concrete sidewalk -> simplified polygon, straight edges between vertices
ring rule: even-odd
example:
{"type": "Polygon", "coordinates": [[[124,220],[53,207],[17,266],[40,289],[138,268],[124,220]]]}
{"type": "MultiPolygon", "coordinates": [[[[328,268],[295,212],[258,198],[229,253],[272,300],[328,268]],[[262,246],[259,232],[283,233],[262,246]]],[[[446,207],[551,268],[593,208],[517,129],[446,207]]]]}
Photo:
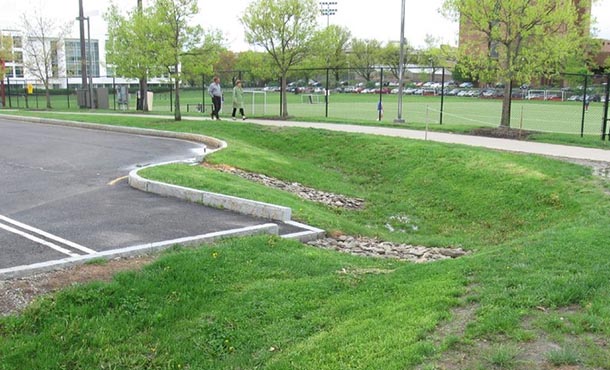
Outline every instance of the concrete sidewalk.
{"type": "Polygon", "coordinates": [[[506,151],[526,153],[585,160],[605,162],[610,162],[610,150],[533,142],[467,135],[406,129],[342,124],[317,123],[307,122],[266,120],[253,119],[246,122],[270,126],[312,128],[351,133],[360,133],[403,138],[458,144],[506,151]]]}

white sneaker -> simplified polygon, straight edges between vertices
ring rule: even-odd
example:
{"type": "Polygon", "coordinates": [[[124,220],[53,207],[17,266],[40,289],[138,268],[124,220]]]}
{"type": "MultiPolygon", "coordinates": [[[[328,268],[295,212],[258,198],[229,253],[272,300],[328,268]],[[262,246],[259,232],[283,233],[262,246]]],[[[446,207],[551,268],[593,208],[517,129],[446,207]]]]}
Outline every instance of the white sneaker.
{"type": "Polygon", "coordinates": [[[242,120],[246,120],[246,116],[242,116],[242,120]]]}
{"type": "Polygon", "coordinates": [[[236,118],[237,117],[232,117],[232,121],[233,119],[235,122],[236,118]]]}

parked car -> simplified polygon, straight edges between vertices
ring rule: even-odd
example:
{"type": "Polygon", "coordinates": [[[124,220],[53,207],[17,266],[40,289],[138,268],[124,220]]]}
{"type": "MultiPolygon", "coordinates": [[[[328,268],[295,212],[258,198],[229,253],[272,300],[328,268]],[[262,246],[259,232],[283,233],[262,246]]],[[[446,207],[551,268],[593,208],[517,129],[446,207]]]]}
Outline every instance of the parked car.
{"type": "Polygon", "coordinates": [[[484,98],[492,98],[496,97],[496,91],[492,89],[486,89],[488,90],[484,90],[480,95],[484,98]]]}
{"type": "Polygon", "coordinates": [[[459,85],[460,88],[471,88],[473,87],[473,83],[469,82],[464,82],[459,85]]]}
{"type": "Polygon", "coordinates": [[[457,88],[453,88],[455,89],[450,90],[445,93],[445,95],[450,96],[456,96],[460,91],[461,90],[457,88]]]}

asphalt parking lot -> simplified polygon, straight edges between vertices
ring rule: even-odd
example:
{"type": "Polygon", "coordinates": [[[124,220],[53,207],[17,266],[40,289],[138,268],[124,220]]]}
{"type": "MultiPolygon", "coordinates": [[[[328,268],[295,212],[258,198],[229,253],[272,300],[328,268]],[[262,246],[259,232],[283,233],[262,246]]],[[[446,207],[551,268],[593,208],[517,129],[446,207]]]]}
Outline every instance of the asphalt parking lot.
{"type": "MultiPolygon", "coordinates": [[[[201,144],[179,140],[13,121],[0,117],[0,216],[0,273],[5,269],[164,241],[169,241],[198,235],[258,226],[270,221],[223,210],[216,209],[172,198],[167,198],[135,190],[128,185],[125,177],[132,169],[149,164],[193,158],[204,149],[201,144]]],[[[283,224],[280,231],[287,233],[299,230],[283,224]]]]}

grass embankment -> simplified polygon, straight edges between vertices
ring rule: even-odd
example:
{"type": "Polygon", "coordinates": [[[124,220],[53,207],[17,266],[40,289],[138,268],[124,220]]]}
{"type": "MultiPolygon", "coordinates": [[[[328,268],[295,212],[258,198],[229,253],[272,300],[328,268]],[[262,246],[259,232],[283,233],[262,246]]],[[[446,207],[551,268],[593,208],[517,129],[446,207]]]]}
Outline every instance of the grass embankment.
{"type": "Polygon", "coordinates": [[[338,210],[301,200],[287,193],[270,189],[200,167],[174,166],[149,170],[143,174],[166,181],[292,206],[295,218],[335,232],[378,236],[384,239],[433,246],[462,246],[475,252],[467,258],[424,265],[352,257],[267,237],[233,240],[197,250],[174,250],[140,273],[119,274],[112,283],[76,287],[40,301],[18,316],[0,319],[0,368],[179,368],[356,369],[442,368],[541,368],[552,365],[580,365],[584,368],[610,369],[610,351],[605,338],[610,334],[610,262],[607,183],[591,177],[589,169],[536,156],[510,154],[449,145],[311,130],[266,128],[242,123],[181,122],[95,117],[95,121],[201,133],[229,141],[230,147],[208,158],[210,162],[221,163],[338,193],[364,198],[368,205],[361,211],[338,210]]]}

